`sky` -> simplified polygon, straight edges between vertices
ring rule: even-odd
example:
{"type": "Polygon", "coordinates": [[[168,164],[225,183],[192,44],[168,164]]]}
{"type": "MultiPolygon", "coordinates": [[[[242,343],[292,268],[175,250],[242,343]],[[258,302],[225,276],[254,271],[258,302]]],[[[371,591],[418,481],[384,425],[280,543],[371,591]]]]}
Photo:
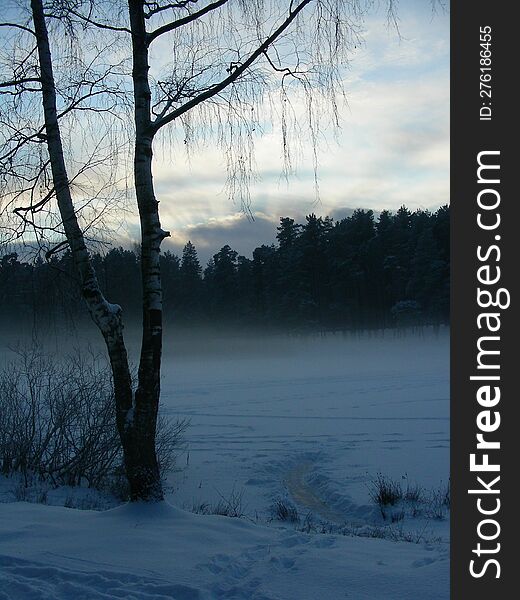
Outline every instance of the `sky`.
{"type": "MultiPolygon", "coordinates": [[[[188,240],[195,244],[203,264],[226,243],[248,257],[258,245],[274,243],[279,217],[288,216],[301,223],[310,212],[338,219],[350,215],[354,209],[395,210],[404,204],[410,209],[435,209],[449,201],[449,12],[430,0],[393,0],[397,7],[399,31],[388,25],[384,9],[370,15],[365,22],[364,44],[355,50],[343,75],[347,101],[339,105],[341,129],[337,132],[325,131],[318,148],[319,196],[315,189],[312,144],[304,136],[300,141],[295,173],[287,181],[282,175],[282,140],[280,123],[275,121],[256,138],[255,151],[256,177],[250,188],[250,215],[229,197],[226,187],[226,166],[224,154],[213,143],[199,146],[191,159],[182,150],[162,151],[159,146],[154,153],[154,179],[163,227],[173,235],[163,242],[163,249],[180,253],[188,240]]],[[[134,199],[129,197],[128,209],[117,213],[112,229],[112,244],[131,247],[138,243],[140,234],[134,199]]],[[[166,56],[170,50],[159,46],[157,52],[166,56]]],[[[71,138],[77,146],[81,131],[71,138]]]]}
{"type": "MultiPolygon", "coordinates": [[[[179,253],[188,238],[195,244],[204,263],[226,243],[248,257],[257,245],[275,242],[276,226],[281,216],[289,216],[301,223],[310,212],[341,218],[351,213],[353,209],[394,210],[404,204],[411,209],[434,209],[449,202],[449,12],[441,10],[432,11],[432,4],[426,0],[401,0],[398,7],[400,35],[388,27],[384,13],[375,14],[366,21],[365,45],[356,51],[345,74],[346,104],[340,107],[341,127],[337,142],[329,134],[319,148],[319,198],[315,190],[311,144],[303,140],[302,154],[294,176],[287,182],[281,175],[281,138],[276,126],[257,141],[255,153],[257,180],[251,187],[251,219],[229,197],[225,189],[226,171],[222,155],[213,147],[198,149],[196,160],[183,157],[174,160],[167,154],[155,160],[154,175],[157,195],[161,202],[161,217],[164,227],[172,232],[172,238],[165,241],[163,247],[179,253]]],[[[125,226],[130,240],[138,240],[138,225],[129,218],[125,226]]]]}

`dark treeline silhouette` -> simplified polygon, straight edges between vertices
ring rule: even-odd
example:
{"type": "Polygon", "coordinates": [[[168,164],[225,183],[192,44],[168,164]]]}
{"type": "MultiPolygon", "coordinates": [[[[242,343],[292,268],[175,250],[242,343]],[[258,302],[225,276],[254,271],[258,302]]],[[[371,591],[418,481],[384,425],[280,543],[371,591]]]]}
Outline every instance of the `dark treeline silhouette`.
{"type": "MultiPolygon", "coordinates": [[[[394,213],[383,211],[376,220],[372,210],[355,210],[351,216],[336,221],[329,217],[321,218],[311,213],[302,225],[287,217],[281,218],[276,237],[278,244],[257,246],[250,259],[239,255],[226,244],[210,260],[204,270],[200,264],[195,246],[188,241],[180,258],[168,250],[161,256],[166,320],[180,325],[207,324],[240,327],[253,326],[295,330],[304,329],[332,330],[447,323],[449,318],[449,207],[443,206],[435,212],[419,210],[411,212],[404,206],[394,213]]],[[[0,265],[0,315],[3,321],[15,324],[22,319],[41,325],[60,324],[65,318],[77,322],[85,317],[85,310],[74,278],[70,252],[45,259],[40,258],[30,263],[20,261],[16,254],[3,255],[0,265]]],[[[93,259],[103,291],[112,302],[120,304],[130,318],[140,318],[140,266],[138,252],[115,247],[104,255],[94,255],[93,259]]]]}

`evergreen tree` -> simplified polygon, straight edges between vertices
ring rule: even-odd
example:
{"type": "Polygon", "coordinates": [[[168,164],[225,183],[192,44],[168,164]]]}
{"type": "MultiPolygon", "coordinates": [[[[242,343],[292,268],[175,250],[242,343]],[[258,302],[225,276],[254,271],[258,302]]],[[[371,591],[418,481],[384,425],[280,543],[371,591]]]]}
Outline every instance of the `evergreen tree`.
{"type": "Polygon", "coordinates": [[[237,316],[238,298],[238,286],[237,269],[238,263],[237,259],[238,255],[229,245],[225,245],[220,251],[213,256],[212,265],[208,264],[208,275],[210,275],[209,286],[211,297],[210,301],[211,309],[216,316],[228,319],[237,316]]]}
{"type": "Polygon", "coordinates": [[[280,217],[280,224],[277,228],[278,234],[277,232],[276,238],[278,241],[280,250],[283,252],[293,247],[299,235],[301,229],[300,225],[295,224],[294,219],[287,217],[280,217]]]}
{"type": "Polygon", "coordinates": [[[200,280],[202,271],[195,246],[189,240],[183,249],[183,250],[180,268],[184,283],[187,283],[188,281],[197,282],[200,280]]]}
{"type": "Polygon", "coordinates": [[[161,271],[163,282],[163,292],[164,314],[167,319],[173,312],[177,317],[177,312],[179,307],[182,290],[180,279],[180,258],[170,251],[167,251],[160,256],[161,271]]]}
{"type": "Polygon", "coordinates": [[[261,321],[266,321],[273,313],[273,301],[274,301],[276,281],[278,273],[277,268],[277,254],[274,246],[263,245],[253,250],[252,273],[253,283],[254,305],[255,311],[261,321]]]}
{"type": "Polygon", "coordinates": [[[182,314],[186,315],[190,319],[200,316],[202,308],[202,269],[198,257],[197,251],[194,245],[189,240],[184,247],[180,264],[179,281],[179,308],[182,314]]]}
{"type": "Polygon", "coordinates": [[[324,223],[323,219],[312,213],[306,217],[306,222],[298,239],[298,244],[301,250],[301,258],[298,271],[299,288],[301,293],[299,307],[300,314],[307,323],[318,323],[322,321],[324,309],[323,301],[324,290],[328,283],[328,271],[326,261],[326,250],[330,223],[324,223]]]}

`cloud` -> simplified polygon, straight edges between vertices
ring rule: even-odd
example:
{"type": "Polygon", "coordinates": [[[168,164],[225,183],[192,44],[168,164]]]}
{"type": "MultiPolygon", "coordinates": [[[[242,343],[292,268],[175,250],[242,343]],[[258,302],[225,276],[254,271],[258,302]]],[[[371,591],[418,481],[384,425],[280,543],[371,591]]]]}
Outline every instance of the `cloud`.
{"type": "MultiPolygon", "coordinates": [[[[280,217],[289,215],[282,212],[276,216],[256,213],[252,219],[241,213],[236,213],[220,218],[212,218],[206,222],[194,224],[175,231],[171,238],[167,238],[163,244],[163,249],[172,251],[178,255],[182,255],[182,250],[188,239],[196,246],[201,263],[205,264],[222,246],[228,244],[240,254],[251,258],[253,249],[263,244],[269,245],[276,242],[276,235],[280,217]]],[[[326,213],[337,220],[350,216],[354,210],[349,207],[338,207],[326,213]]],[[[305,216],[313,210],[305,212],[291,212],[290,216],[300,223],[305,223],[305,216]]]]}
{"type": "MultiPolygon", "coordinates": [[[[331,133],[326,130],[320,138],[319,167],[319,198],[315,191],[312,148],[305,136],[294,146],[298,173],[287,182],[281,177],[282,144],[279,120],[265,128],[265,134],[257,137],[255,155],[258,179],[251,187],[252,210],[257,217],[252,223],[226,195],[226,159],[214,144],[201,145],[189,160],[183,143],[171,144],[165,139],[155,153],[154,178],[164,227],[172,231],[174,237],[167,243],[178,252],[189,238],[208,257],[226,243],[247,256],[257,244],[274,242],[275,227],[281,215],[301,219],[310,212],[333,215],[360,207],[393,210],[404,204],[411,208],[435,208],[449,201],[449,18],[447,14],[431,15],[429,2],[402,0],[399,10],[401,38],[384,24],[384,15],[373,16],[366,24],[366,44],[358,50],[345,77],[348,104],[341,106],[342,127],[336,144],[331,133]]],[[[134,237],[138,221],[128,219],[129,236],[134,237]]]]}
{"type": "Polygon", "coordinates": [[[189,240],[196,246],[201,263],[205,264],[222,246],[228,244],[240,254],[250,257],[252,249],[263,244],[270,244],[275,242],[276,230],[278,218],[257,213],[252,220],[242,213],[235,213],[221,218],[212,218],[204,222],[189,225],[173,232],[172,238],[168,238],[163,245],[164,250],[170,249],[180,256],[184,244],[189,240]]]}

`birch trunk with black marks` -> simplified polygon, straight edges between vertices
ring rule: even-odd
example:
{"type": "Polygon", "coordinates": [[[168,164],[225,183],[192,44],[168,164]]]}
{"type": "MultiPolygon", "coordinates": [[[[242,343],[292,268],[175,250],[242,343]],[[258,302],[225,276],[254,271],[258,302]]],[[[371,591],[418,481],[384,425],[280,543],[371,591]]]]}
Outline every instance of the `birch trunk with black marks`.
{"type": "Polygon", "coordinates": [[[158,202],[155,196],[152,174],[152,145],[155,132],[151,120],[151,93],[149,83],[148,41],[142,0],[129,0],[130,27],[132,34],[134,109],[135,127],[134,181],[141,226],[141,271],[143,298],[143,321],[142,342],[133,420],[136,447],[139,453],[139,461],[136,466],[142,471],[137,474],[142,485],[138,496],[150,499],[159,499],[163,497],[155,448],[155,435],[160,393],[160,377],[162,346],[162,289],[160,271],[160,244],[170,234],[162,230],[159,217],[158,202]]]}
{"type": "MultiPolygon", "coordinates": [[[[267,49],[273,41],[283,33],[311,0],[302,0],[300,4],[290,11],[284,22],[238,67],[221,82],[200,93],[180,107],[152,120],[151,100],[152,96],[149,81],[149,48],[151,43],[161,35],[192,21],[226,4],[228,0],[216,0],[200,10],[168,23],[152,32],[147,32],[145,8],[149,10],[152,4],[141,0],[128,0],[130,31],[132,39],[132,67],[135,131],[134,179],[141,228],[141,269],[143,300],[143,332],[137,387],[132,421],[134,450],[140,458],[133,463],[140,471],[132,475],[142,486],[138,491],[138,498],[163,498],[155,449],[155,433],[160,394],[160,377],[162,346],[162,291],[160,271],[160,244],[170,233],[162,230],[159,215],[159,204],[155,196],[152,173],[152,147],[155,134],[164,126],[204,101],[210,99],[239,78],[267,49]]],[[[182,4],[170,4],[169,8],[179,8],[182,4]]]]}
{"type": "MultiPolygon", "coordinates": [[[[163,235],[158,224],[157,205],[154,198],[151,177],[151,138],[146,135],[146,124],[139,123],[136,150],[136,172],[137,192],[143,228],[143,266],[144,308],[143,349],[139,371],[139,385],[134,398],[131,377],[123,334],[122,312],[120,307],[109,303],[101,292],[74,206],[67,173],[58,119],[55,83],[49,41],[42,0],[31,0],[31,5],[39,59],[46,137],[57,202],[65,233],[79,278],[83,296],[91,316],[103,335],[107,348],[112,371],[116,406],[116,421],[122,444],[126,471],[132,500],[161,500],[163,496],[155,450],[155,429],[159,392],[159,369],[161,349],[161,293],[158,266],[159,245],[163,235]]],[[[139,94],[140,107],[147,104],[146,95],[139,94]]]]}

